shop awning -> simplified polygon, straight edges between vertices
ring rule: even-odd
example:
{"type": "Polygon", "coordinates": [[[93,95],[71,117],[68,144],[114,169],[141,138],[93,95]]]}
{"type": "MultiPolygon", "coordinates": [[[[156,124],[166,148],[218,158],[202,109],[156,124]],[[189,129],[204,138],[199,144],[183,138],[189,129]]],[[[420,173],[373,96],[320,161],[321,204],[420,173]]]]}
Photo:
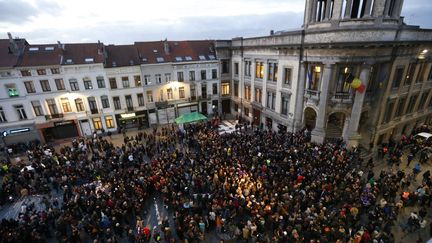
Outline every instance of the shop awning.
{"type": "Polygon", "coordinates": [[[207,117],[202,114],[198,112],[191,112],[193,113],[184,114],[175,119],[175,121],[177,124],[181,124],[195,122],[208,119],[207,118],[207,117]]]}

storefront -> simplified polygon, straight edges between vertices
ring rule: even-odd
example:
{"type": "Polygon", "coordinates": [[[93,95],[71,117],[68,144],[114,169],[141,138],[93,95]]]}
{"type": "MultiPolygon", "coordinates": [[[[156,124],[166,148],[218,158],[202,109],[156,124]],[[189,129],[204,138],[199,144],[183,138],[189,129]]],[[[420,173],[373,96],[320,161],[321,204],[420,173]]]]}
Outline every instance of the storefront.
{"type": "Polygon", "coordinates": [[[58,139],[62,139],[75,137],[79,136],[79,134],[75,120],[67,120],[63,121],[60,121],[51,123],[50,122],[48,126],[41,128],[42,134],[45,141],[46,142],[52,141],[58,139]]]}
{"type": "Polygon", "coordinates": [[[148,117],[147,110],[143,110],[141,111],[137,111],[132,113],[128,113],[118,114],[115,115],[118,126],[124,128],[128,129],[129,128],[136,128],[140,129],[149,127],[149,121],[148,117]]]}
{"type": "Polygon", "coordinates": [[[1,132],[0,136],[1,138],[0,142],[3,144],[8,145],[19,143],[25,143],[36,140],[40,140],[37,131],[34,126],[35,125],[27,125],[29,126],[16,127],[0,128],[0,132],[1,132]]]}

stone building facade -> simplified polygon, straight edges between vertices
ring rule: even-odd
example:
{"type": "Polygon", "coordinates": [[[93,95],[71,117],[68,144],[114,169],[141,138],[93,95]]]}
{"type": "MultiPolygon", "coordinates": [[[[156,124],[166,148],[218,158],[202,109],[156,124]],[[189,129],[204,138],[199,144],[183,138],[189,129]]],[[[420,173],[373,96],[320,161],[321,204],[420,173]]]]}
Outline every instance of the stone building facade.
{"type": "Polygon", "coordinates": [[[404,0],[307,0],[305,6],[304,24],[300,30],[271,32],[269,36],[250,38],[236,38],[225,41],[217,41],[216,48],[220,59],[230,63],[231,68],[230,77],[224,78],[231,82],[233,89],[231,109],[233,113],[267,129],[295,131],[305,127],[311,130],[312,140],[318,142],[329,140],[343,139],[349,146],[358,145],[368,148],[392,138],[397,139],[403,134],[409,134],[416,125],[431,123],[432,113],[432,63],[430,53],[432,49],[432,31],[404,24],[401,11],[404,0]],[[352,87],[352,79],[359,79],[364,86],[364,91],[358,91],[352,87]]]}

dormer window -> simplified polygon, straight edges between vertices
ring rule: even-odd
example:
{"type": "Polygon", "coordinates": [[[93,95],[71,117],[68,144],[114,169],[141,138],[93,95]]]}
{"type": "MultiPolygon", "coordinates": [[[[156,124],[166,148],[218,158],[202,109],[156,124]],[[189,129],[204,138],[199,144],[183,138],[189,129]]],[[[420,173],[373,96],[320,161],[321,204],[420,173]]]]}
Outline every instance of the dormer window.
{"type": "Polygon", "coordinates": [[[93,63],[94,62],[94,58],[85,58],[85,62],[88,63],[93,63]]]}
{"type": "Polygon", "coordinates": [[[179,62],[180,61],[182,61],[182,57],[175,57],[175,60],[179,62]]]}
{"type": "Polygon", "coordinates": [[[38,51],[39,49],[39,47],[31,47],[30,46],[29,51],[38,51]]]}
{"type": "Polygon", "coordinates": [[[192,61],[192,57],[191,56],[187,56],[185,57],[186,61],[192,61]]]}
{"type": "Polygon", "coordinates": [[[206,57],[203,55],[199,55],[199,59],[202,60],[206,60],[206,57]]]}
{"type": "Polygon", "coordinates": [[[66,64],[73,64],[73,63],[72,59],[66,59],[66,64]]]}
{"type": "Polygon", "coordinates": [[[45,51],[53,51],[54,49],[54,47],[52,46],[47,46],[49,47],[45,47],[45,51]]]}
{"type": "Polygon", "coordinates": [[[164,62],[164,58],[162,57],[158,57],[156,58],[157,62],[162,63],[160,62],[164,62]]]}
{"type": "Polygon", "coordinates": [[[208,55],[209,59],[211,60],[215,60],[216,59],[214,55],[208,55]]]}
{"type": "Polygon", "coordinates": [[[158,50],[156,49],[153,50],[154,53],[158,53],[158,50]]]}
{"type": "Polygon", "coordinates": [[[116,67],[117,66],[115,61],[113,61],[112,64],[113,67],[116,67]]]}
{"type": "Polygon", "coordinates": [[[144,62],[148,62],[148,59],[144,57],[145,58],[142,58],[143,63],[144,62]]]}
{"type": "Polygon", "coordinates": [[[129,64],[132,65],[134,65],[134,61],[133,60],[129,60],[129,64]]]}

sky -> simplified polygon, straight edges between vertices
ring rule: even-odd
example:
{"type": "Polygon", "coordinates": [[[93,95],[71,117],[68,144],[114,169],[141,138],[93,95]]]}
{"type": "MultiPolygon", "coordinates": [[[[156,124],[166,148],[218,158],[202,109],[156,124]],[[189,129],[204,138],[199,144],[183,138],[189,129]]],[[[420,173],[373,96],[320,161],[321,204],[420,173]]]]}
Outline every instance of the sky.
{"type": "MultiPolygon", "coordinates": [[[[106,44],[131,44],[136,41],[162,40],[166,38],[170,40],[203,39],[229,39],[240,36],[247,37],[268,35],[271,30],[287,30],[300,29],[302,24],[305,0],[178,0],[12,0],[0,0],[0,39],[7,38],[7,32],[11,32],[14,37],[25,38],[30,44],[56,43],[58,41],[65,43],[92,42],[102,41],[106,44]]],[[[405,0],[402,14],[405,18],[405,23],[432,29],[432,0],[405,0]]]]}

